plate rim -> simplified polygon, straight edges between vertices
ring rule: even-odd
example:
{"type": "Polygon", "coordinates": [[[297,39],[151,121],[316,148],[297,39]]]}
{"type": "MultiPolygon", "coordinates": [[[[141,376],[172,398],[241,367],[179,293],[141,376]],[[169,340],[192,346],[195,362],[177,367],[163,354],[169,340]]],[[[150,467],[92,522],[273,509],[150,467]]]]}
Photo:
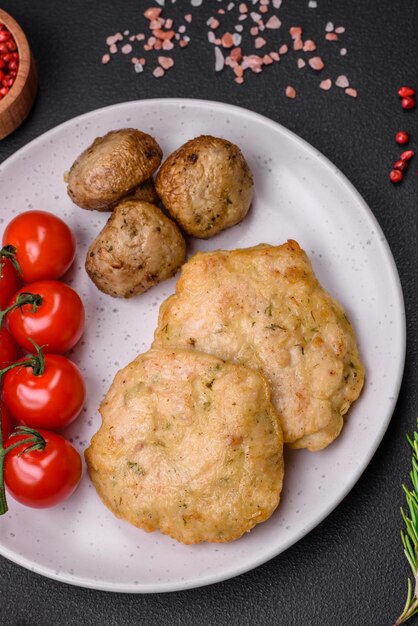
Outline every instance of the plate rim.
{"type": "Polygon", "coordinates": [[[372,224],[389,266],[396,295],[395,308],[402,323],[397,330],[399,334],[399,360],[396,377],[394,381],[394,393],[389,402],[388,409],[379,431],[367,455],[357,466],[350,479],[334,500],[295,535],[271,551],[238,567],[235,565],[230,569],[204,576],[197,581],[192,579],[164,583],[118,584],[86,578],[60,572],[36,563],[0,545],[0,555],[9,560],[31,571],[51,579],[78,587],[110,592],[139,594],[177,592],[206,586],[225,581],[253,570],[279,555],[298,542],[328,517],[337,507],[354,487],[374,456],[390,424],[398,399],[404,372],[406,353],[406,318],[404,298],[399,273],[393,255],[381,226],[371,209],[355,186],[339,168],[319,150],[306,140],[273,119],[245,107],[220,101],[179,97],[132,99],[130,100],[111,104],[88,111],[71,118],[41,133],[0,163],[0,173],[5,165],[16,160],[33,145],[47,136],[51,137],[62,130],[95,114],[100,114],[113,109],[119,110],[137,105],[158,106],[163,102],[176,107],[190,105],[215,109],[221,112],[232,112],[250,119],[255,119],[264,124],[270,126],[301,146],[324,165],[352,195],[372,224]]]}

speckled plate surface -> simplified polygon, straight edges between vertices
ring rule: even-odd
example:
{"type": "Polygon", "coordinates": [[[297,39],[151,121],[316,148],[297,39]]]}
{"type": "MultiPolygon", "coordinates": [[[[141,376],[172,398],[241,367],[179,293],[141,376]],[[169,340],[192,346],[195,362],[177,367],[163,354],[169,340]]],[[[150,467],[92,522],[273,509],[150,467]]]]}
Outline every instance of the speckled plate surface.
{"type": "Polygon", "coordinates": [[[76,494],[62,506],[40,511],[26,508],[9,499],[10,511],[0,522],[0,554],[43,575],[80,586],[122,592],[162,592],[211,584],[250,570],[288,548],[321,522],[351,489],[371,459],[390,421],[402,378],[405,350],[405,324],[403,300],[398,275],[387,243],[369,208],[341,172],[307,143],[274,122],[246,110],[224,104],[189,100],[172,99],[131,102],[112,106],[75,118],[39,137],[0,165],[0,187],[2,194],[0,229],[16,213],[33,208],[56,212],[74,229],[78,243],[78,259],[66,279],[81,293],[87,312],[87,331],[71,357],[80,365],[87,379],[88,399],[83,413],[67,433],[82,452],[101,422],[97,408],[116,371],[150,346],[160,303],[175,290],[175,278],[130,301],[115,300],[100,293],[88,279],[83,268],[86,249],[109,216],[79,209],[67,198],[63,175],[75,158],[95,137],[111,130],[132,125],[156,136],[166,156],[186,140],[200,134],[216,134],[238,143],[253,170],[256,190],[253,208],[243,223],[207,241],[190,241],[189,250],[245,247],[264,242],[277,245],[289,238],[296,239],[310,256],[319,279],[332,295],[342,302],[356,330],[367,377],[364,392],[349,414],[341,437],[323,452],[294,451],[286,454],[285,486],[281,505],[271,519],[232,544],[184,546],[158,533],[147,534],[114,517],[100,502],[86,474],[76,494]]]}

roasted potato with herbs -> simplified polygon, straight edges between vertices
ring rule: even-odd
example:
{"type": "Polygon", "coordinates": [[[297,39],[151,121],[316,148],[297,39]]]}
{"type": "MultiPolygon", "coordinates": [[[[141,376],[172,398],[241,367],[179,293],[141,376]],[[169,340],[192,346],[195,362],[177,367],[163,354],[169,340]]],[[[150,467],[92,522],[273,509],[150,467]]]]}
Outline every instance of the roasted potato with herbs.
{"type": "Polygon", "coordinates": [[[109,131],[104,137],[97,137],[92,144],[78,156],[66,177],[67,191],[73,202],[82,208],[93,210],[105,211],[112,210],[117,203],[145,181],[149,180],[159,166],[162,159],[162,150],[154,138],[147,134],[132,128],[109,131]]]}
{"type": "Polygon", "coordinates": [[[204,239],[209,238],[221,231],[240,222],[246,215],[250,207],[253,195],[253,181],[251,172],[239,148],[234,144],[224,139],[206,135],[202,135],[187,142],[168,157],[161,167],[156,178],[156,189],[166,209],[187,234],[204,239]]]}
{"type": "Polygon", "coordinates": [[[154,285],[174,275],[185,260],[186,246],[183,236],[177,226],[155,206],[149,203],[133,200],[125,200],[116,206],[105,226],[88,250],[86,261],[86,272],[100,290],[114,297],[128,298],[144,292],[154,285]]]}

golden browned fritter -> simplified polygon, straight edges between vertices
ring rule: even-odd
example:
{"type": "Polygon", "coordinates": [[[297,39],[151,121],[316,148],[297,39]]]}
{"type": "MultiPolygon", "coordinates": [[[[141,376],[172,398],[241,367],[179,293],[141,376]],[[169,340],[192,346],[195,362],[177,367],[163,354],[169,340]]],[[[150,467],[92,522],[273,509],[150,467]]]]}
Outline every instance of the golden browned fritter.
{"type": "Polygon", "coordinates": [[[82,208],[104,211],[111,210],[117,202],[128,194],[135,188],[151,177],[159,166],[162,158],[161,148],[153,137],[136,129],[127,128],[108,132],[105,136],[96,138],[90,146],[82,152],[73,164],[66,178],[68,184],[67,191],[73,202],[82,208]]]}
{"type": "Polygon", "coordinates": [[[187,142],[168,157],[161,167],[156,178],[156,189],[165,207],[187,234],[206,239],[239,222],[244,218],[250,207],[253,194],[253,181],[251,172],[238,146],[224,139],[203,135],[187,142]]]}
{"type": "Polygon", "coordinates": [[[117,516],[149,532],[157,529],[186,544],[202,542],[227,542],[238,538],[271,515],[279,503],[283,477],[283,439],[278,417],[271,403],[268,384],[261,374],[245,367],[228,363],[209,355],[190,350],[153,350],[141,355],[117,374],[100,408],[103,421],[85,454],[90,476],[103,502],[117,516]]]}
{"type": "Polygon", "coordinates": [[[305,447],[313,451],[324,448],[338,436],[343,425],[343,416],[358,396],[363,386],[364,372],[358,351],[354,332],[341,306],[319,284],[306,254],[294,240],[280,246],[260,245],[253,248],[199,253],[185,264],[177,284],[176,293],[161,305],[153,347],[186,347],[209,353],[260,370],[270,382],[273,402],[280,415],[285,441],[293,447],[305,447]]]}
{"type": "Polygon", "coordinates": [[[154,285],[174,275],[184,261],[186,253],[186,246],[184,238],[176,224],[162,213],[159,208],[149,203],[133,200],[124,200],[116,206],[107,223],[91,245],[87,253],[85,268],[89,276],[101,291],[115,297],[129,298],[142,293],[154,285]]]}

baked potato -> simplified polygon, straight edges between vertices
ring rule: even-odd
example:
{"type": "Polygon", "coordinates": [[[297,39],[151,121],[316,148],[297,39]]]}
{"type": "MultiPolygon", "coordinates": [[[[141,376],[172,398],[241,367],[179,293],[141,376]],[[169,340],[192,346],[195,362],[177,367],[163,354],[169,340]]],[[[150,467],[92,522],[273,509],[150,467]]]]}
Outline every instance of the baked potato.
{"type": "Polygon", "coordinates": [[[239,148],[234,144],[224,139],[206,135],[202,135],[187,142],[166,159],[156,177],[156,189],[166,209],[187,234],[204,239],[209,238],[221,231],[240,222],[246,215],[250,207],[253,195],[253,180],[251,172],[239,148]]]}
{"type": "Polygon", "coordinates": [[[97,137],[90,146],[82,152],[73,164],[66,177],[68,194],[76,205],[86,209],[104,211],[112,210],[117,203],[137,187],[149,179],[159,166],[162,159],[162,150],[154,138],[147,134],[132,128],[126,128],[109,132],[102,137],[97,137]]]}
{"type": "Polygon", "coordinates": [[[175,223],[163,214],[159,208],[149,203],[133,200],[125,200],[118,204],[104,227],[88,250],[85,267],[89,276],[100,290],[114,297],[128,298],[144,292],[157,283],[174,275],[185,260],[186,246],[183,236],[175,223]]]}

